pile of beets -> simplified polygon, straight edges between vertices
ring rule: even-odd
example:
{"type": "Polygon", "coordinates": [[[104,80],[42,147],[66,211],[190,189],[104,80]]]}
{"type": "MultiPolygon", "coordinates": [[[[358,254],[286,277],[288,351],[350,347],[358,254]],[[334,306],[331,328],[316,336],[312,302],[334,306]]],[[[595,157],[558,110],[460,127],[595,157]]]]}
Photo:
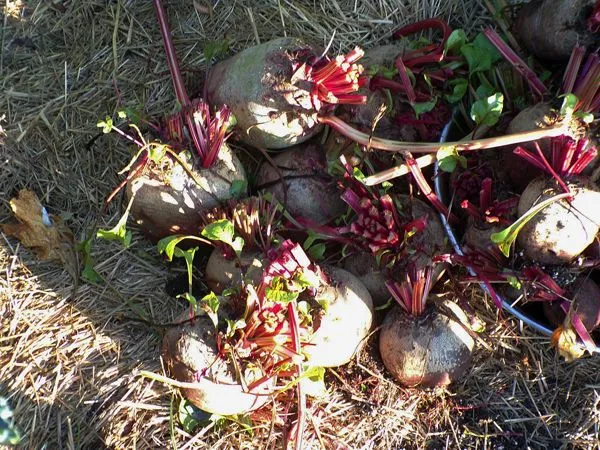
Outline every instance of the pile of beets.
{"type": "Polygon", "coordinates": [[[554,328],[553,343],[569,360],[595,350],[600,342],[599,232],[600,222],[597,147],[600,100],[600,56],[595,51],[599,44],[600,1],[534,1],[524,6],[511,30],[503,18],[504,38],[490,28],[472,38],[437,17],[398,29],[389,43],[365,50],[356,47],[335,58],[299,38],[280,38],[251,47],[213,65],[208,72],[202,98],[190,98],[183,83],[161,0],[154,1],[180,111],[172,116],[149,124],[146,135],[125,136],[139,147],[124,181],[129,214],[142,232],[170,258],[181,255],[189,262],[208,261],[201,269],[207,294],[201,299],[192,288],[184,296],[191,306],[164,336],[162,352],[168,374],[178,382],[186,399],[203,410],[222,415],[240,414],[263,407],[275,396],[295,390],[298,403],[295,433],[302,429],[306,395],[317,395],[314,381],[323,369],[348,363],[371,333],[377,332],[381,359],[392,376],[405,386],[443,386],[455,381],[469,366],[476,330],[473,310],[453,280],[483,283],[496,305],[507,299],[554,328]],[[432,190],[434,163],[450,195],[441,200],[432,190]],[[451,245],[442,223],[447,221],[460,237],[459,253],[451,245]],[[209,258],[193,258],[197,249],[209,258]]]}

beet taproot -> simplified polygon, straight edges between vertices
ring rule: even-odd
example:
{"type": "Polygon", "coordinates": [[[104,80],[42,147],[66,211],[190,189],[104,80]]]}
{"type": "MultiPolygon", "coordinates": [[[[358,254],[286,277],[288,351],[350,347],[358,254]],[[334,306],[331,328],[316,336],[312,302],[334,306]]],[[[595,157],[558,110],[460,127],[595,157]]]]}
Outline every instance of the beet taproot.
{"type": "Polygon", "coordinates": [[[600,34],[591,30],[588,26],[588,21],[594,10],[597,0],[533,0],[522,7],[518,13],[514,27],[520,43],[530,52],[539,58],[551,61],[567,60],[570,56],[573,49],[577,44],[592,48],[600,46],[600,34]]]}
{"type": "Polygon", "coordinates": [[[432,305],[425,310],[421,316],[414,317],[405,313],[397,304],[389,311],[384,320],[379,338],[379,349],[384,363],[388,371],[404,386],[436,387],[450,384],[462,375],[469,366],[474,345],[474,340],[463,325],[432,305]]]}
{"type": "MultiPolygon", "coordinates": [[[[542,264],[561,264],[570,262],[584,251],[594,240],[600,228],[600,193],[597,188],[588,178],[579,176],[570,179],[565,182],[574,197],[570,200],[564,199],[554,202],[535,215],[520,231],[517,240],[519,248],[523,250],[525,256],[542,264]]],[[[563,192],[557,181],[546,177],[541,177],[532,181],[523,192],[520,198],[518,206],[518,215],[522,217],[532,206],[563,192]]]]}
{"type": "MultiPolygon", "coordinates": [[[[578,315],[586,329],[591,332],[600,327],[600,288],[597,283],[588,278],[579,278],[568,291],[566,296],[571,299],[572,303],[575,307],[575,311],[578,315]]],[[[558,301],[543,302],[544,314],[551,324],[558,327],[562,324],[566,316],[558,301]]]]}
{"type": "MultiPolygon", "coordinates": [[[[217,331],[208,316],[201,316],[176,327],[169,328],[163,338],[162,356],[169,375],[180,382],[195,383],[195,387],[185,387],[181,389],[185,398],[199,408],[212,414],[225,415],[243,414],[261,407],[270,399],[269,393],[274,389],[274,379],[260,385],[254,391],[245,391],[241,382],[237,379],[236,370],[232,362],[224,359],[219,354],[216,341],[217,331]]],[[[246,370],[244,382],[249,383],[259,379],[263,375],[260,371],[246,370]]],[[[180,316],[180,322],[189,319],[189,312],[180,316]]]]}
{"type": "Polygon", "coordinates": [[[318,144],[310,143],[308,144],[301,144],[278,154],[272,159],[278,169],[277,171],[268,161],[262,164],[257,175],[257,188],[263,191],[271,193],[279,202],[284,203],[287,210],[292,216],[308,219],[318,224],[327,222],[346,212],[346,204],[341,200],[336,180],[329,175],[325,152],[318,144]]]}
{"type": "Polygon", "coordinates": [[[199,232],[202,214],[218,205],[231,197],[230,188],[235,181],[246,182],[246,177],[244,169],[237,157],[228,146],[223,145],[216,162],[211,168],[201,169],[194,168],[188,158],[182,158],[187,167],[194,175],[194,178],[178,163],[167,157],[162,158],[160,165],[149,162],[128,184],[126,192],[128,202],[133,194],[133,186],[136,185],[136,190],[130,213],[137,225],[148,238],[156,240],[175,234],[193,234],[199,232]]]}
{"type": "Polygon", "coordinates": [[[352,274],[342,269],[334,267],[329,267],[324,270],[331,281],[319,289],[316,298],[324,307],[319,316],[314,319],[316,329],[308,345],[304,348],[304,352],[310,365],[324,367],[335,367],[348,363],[370,331],[374,312],[372,299],[366,287],[352,274]]]}

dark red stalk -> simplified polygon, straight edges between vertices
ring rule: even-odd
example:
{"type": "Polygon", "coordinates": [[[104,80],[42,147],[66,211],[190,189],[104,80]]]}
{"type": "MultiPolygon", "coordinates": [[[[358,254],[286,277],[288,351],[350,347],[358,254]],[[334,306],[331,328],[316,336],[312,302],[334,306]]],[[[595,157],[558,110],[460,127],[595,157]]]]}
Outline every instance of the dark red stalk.
{"type": "Polygon", "coordinates": [[[416,101],[416,97],[415,92],[412,85],[409,77],[407,73],[407,69],[403,61],[401,56],[398,56],[395,61],[396,66],[401,82],[410,104],[414,104],[416,101]]]}
{"type": "Polygon", "coordinates": [[[525,78],[531,88],[537,96],[542,97],[547,92],[547,88],[537,76],[517,54],[502,39],[492,28],[487,28],[484,32],[484,34],[492,44],[513,67],[516,70],[525,78]]]}
{"type": "Polygon", "coordinates": [[[425,47],[416,51],[412,54],[405,55],[404,60],[405,66],[410,67],[431,63],[439,63],[444,57],[444,52],[445,44],[452,31],[448,24],[444,21],[437,18],[420,21],[403,27],[393,33],[393,38],[396,39],[428,29],[439,29],[442,33],[442,39],[437,45],[433,44],[425,47]],[[423,53],[423,56],[412,56],[417,53],[423,53]]]}
{"type": "Polygon", "coordinates": [[[537,141],[533,143],[538,154],[538,159],[542,162],[544,167],[546,171],[550,173],[552,177],[556,180],[564,191],[566,193],[570,194],[571,192],[569,188],[547,160],[537,141]]]}
{"type": "Polygon", "coordinates": [[[524,148],[520,146],[517,146],[513,151],[514,154],[523,158],[533,165],[542,170],[545,170],[545,167],[543,163],[542,163],[533,155],[524,148]]]}
{"type": "Polygon", "coordinates": [[[444,215],[451,222],[458,221],[455,215],[450,213],[448,209],[432,190],[424,176],[422,171],[413,157],[408,151],[403,155],[406,162],[417,185],[421,191],[428,199],[438,212],[444,215]]]}
{"type": "Polygon", "coordinates": [[[600,0],[598,0],[592,12],[588,18],[587,23],[587,27],[590,32],[595,33],[600,33],[600,0]]]}
{"type": "Polygon", "coordinates": [[[477,206],[470,202],[470,201],[466,199],[462,201],[460,205],[463,210],[470,216],[477,220],[484,221],[484,217],[477,206]]]}
{"type": "Polygon", "coordinates": [[[488,177],[482,181],[482,187],[480,191],[480,207],[482,211],[486,211],[490,207],[492,203],[492,179],[488,177]]]}
{"type": "Polygon", "coordinates": [[[373,91],[381,89],[389,89],[395,91],[403,91],[404,89],[403,85],[397,81],[391,80],[380,75],[376,75],[370,78],[369,89],[373,91]]]}
{"type": "Polygon", "coordinates": [[[565,70],[565,73],[563,79],[562,92],[566,94],[567,93],[572,93],[576,82],[578,73],[585,54],[585,47],[578,45],[576,45],[573,49],[569,62],[565,70]]]}

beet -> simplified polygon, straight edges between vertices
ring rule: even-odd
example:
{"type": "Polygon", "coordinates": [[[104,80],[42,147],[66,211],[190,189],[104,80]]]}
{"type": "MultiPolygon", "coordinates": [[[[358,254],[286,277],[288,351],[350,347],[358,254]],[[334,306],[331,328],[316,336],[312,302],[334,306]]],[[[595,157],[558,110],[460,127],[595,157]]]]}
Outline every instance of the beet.
{"type": "MultiPolygon", "coordinates": [[[[204,281],[211,290],[218,294],[222,293],[225,289],[237,286],[241,283],[242,279],[241,272],[237,259],[227,259],[219,248],[215,248],[212,252],[206,264],[204,281]]],[[[260,282],[264,268],[264,261],[259,252],[252,252],[242,251],[240,260],[245,269],[247,278],[257,285],[260,282]]]]}
{"type": "MultiPolygon", "coordinates": [[[[512,119],[506,130],[507,135],[526,131],[531,131],[540,128],[546,128],[551,125],[554,114],[549,103],[541,102],[524,109],[512,119]]],[[[523,158],[513,153],[514,146],[503,149],[503,165],[502,170],[506,175],[511,183],[518,191],[522,191],[532,179],[543,174],[542,170],[524,161],[523,158]]],[[[550,157],[550,149],[549,140],[543,140],[538,142],[547,159],[550,157]]],[[[535,152],[534,146],[531,143],[521,144],[525,148],[535,152]]]]}
{"type": "Polygon", "coordinates": [[[327,222],[346,212],[346,205],[341,198],[336,182],[328,173],[325,152],[319,145],[311,143],[298,145],[276,156],[272,159],[283,175],[283,181],[276,170],[267,162],[263,163],[257,175],[257,184],[259,189],[270,193],[282,203],[286,201],[285,205],[287,210],[292,216],[305,218],[319,224],[327,222]],[[287,200],[283,191],[287,189],[287,200]]]}
{"type": "Polygon", "coordinates": [[[348,363],[370,331],[374,312],[372,299],[366,287],[354,276],[345,270],[329,266],[325,271],[331,280],[330,284],[320,288],[316,297],[320,302],[325,302],[326,306],[323,310],[320,317],[314,319],[316,330],[304,351],[311,365],[325,367],[334,367],[348,363]]]}
{"type": "MultiPolygon", "coordinates": [[[[236,378],[236,371],[233,364],[219,356],[216,343],[216,330],[210,319],[206,316],[201,316],[188,323],[168,329],[163,339],[162,348],[162,356],[169,375],[178,381],[197,384],[197,388],[182,388],[184,397],[199,408],[210,413],[224,415],[243,414],[261,407],[270,399],[270,395],[263,395],[273,390],[274,382],[264,384],[255,391],[251,392],[244,392],[242,385],[236,378]]],[[[259,378],[260,374],[252,376],[251,372],[247,371],[245,380],[249,383],[259,378]]],[[[190,318],[187,312],[180,316],[180,322],[190,318]]]]}
{"type": "Polygon", "coordinates": [[[385,284],[387,278],[382,270],[378,267],[376,259],[373,254],[361,251],[348,257],[343,260],[342,267],[346,270],[354,275],[362,282],[369,292],[375,306],[383,306],[390,298],[390,294],[385,284]]]}
{"type": "MultiPolygon", "coordinates": [[[[342,116],[349,123],[353,124],[359,128],[370,132],[382,105],[390,106],[388,97],[383,90],[377,90],[371,91],[368,86],[364,86],[357,93],[367,96],[367,103],[363,105],[341,105],[336,114],[342,116]]],[[[405,53],[407,46],[406,41],[400,41],[394,44],[383,45],[366,50],[361,62],[367,73],[377,68],[394,68],[396,57],[405,53]]],[[[394,120],[393,116],[399,106],[396,95],[392,95],[393,99],[392,110],[387,109],[385,114],[377,123],[374,135],[389,139],[412,142],[416,140],[418,136],[416,130],[411,126],[397,124],[394,120]]]]}
{"type": "MultiPolygon", "coordinates": [[[[571,297],[576,311],[585,327],[590,333],[600,326],[600,287],[592,280],[588,278],[579,278],[569,290],[567,297],[571,297]]],[[[544,302],[543,306],[544,314],[553,326],[560,326],[563,322],[566,316],[557,300],[552,302],[544,302]]]]}
{"type": "Polygon", "coordinates": [[[486,250],[488,246],[493,245],[491,238],[492,234],[502,231],[505,228],[496,224],[478,223],[470,217],[467,227],[463,236],[462,245],[468,247],[473,250],[486,250]]]}
{"type": "Polygon", "coordinates": [[[597,0],[534,0],[522,7],[517,16],[515,30],[525,48],[537,57],[551,61],[562,60],[567,60],[570,56],[573,49],[577,44],[592,48],[600,46],[600,34],[591,32],[587,25],[588,19],[592,13],[597,0]]]}
{"type": "MultiPolygon", "coordinates": [[[[600,226],[600,193],[590,180],[584,177],[574,177],[566,183],[573,195],[573,199],[569,202],[565,199],[554,202],[535,215],[523,228],[519,233],[517,240],[519,246],[527,257],[542,264],[560,264],[570,262],[584,251],[594,240],[600,226]]],[[[518,206],[518,213],[521,217],[533,206],[538,203],[563,192],[556,180],[544,177],[533,180],[522,193],[518,206]]]]}
{"type": "Polygon", "coordinates": [[[210,105],[228,104],[236,118],[240,138],[244,143],[254,146],[273,149],[285,148],[304,141],[315,135],[321,128],[316,119],[316,112],[310,100],[308,89],[291,82],[296,66],[318,55],[311,46],[295,38],[280,38],[243,50],[232,57],[215,65],[208,74],[205,88],[210,105]]]}
{"type": "MultiPolygon", "coordinates": [[[[127,201],[131,199],[134,184],[138,186],[130,213],[136,223],[144,234],[153,241],[175,234],[196,234],[199,230],[199,225],[203,213],[231,197],[230,190],[233,181],[246,181],[245,171],[239,160],[227,145],[223,145],[213,167],[206,169],[196,169],[187,161],[188,166],[202,184],[198,185],[181,165],[166,157],[162,159],[160,167],[150,161],[144,168],[141,173],[129,182],[126,191],[127,201]]],[[[180,158],[184,155],[180,152],[180,158]]]]}
{"type": "Polygon", "coordinates": [[[474,341],[462,324],[446,315],[434,306],[428,308],[417,318],[405,313],[399,306],[395,306],[386,316],[382,326],[379,341],[379,348],[384,363],[388,371],[402,384],[409,387],[417,386],[426,387],[444,386],[450,384],[462,375],[469,366],[474,345],[474,341]]]}

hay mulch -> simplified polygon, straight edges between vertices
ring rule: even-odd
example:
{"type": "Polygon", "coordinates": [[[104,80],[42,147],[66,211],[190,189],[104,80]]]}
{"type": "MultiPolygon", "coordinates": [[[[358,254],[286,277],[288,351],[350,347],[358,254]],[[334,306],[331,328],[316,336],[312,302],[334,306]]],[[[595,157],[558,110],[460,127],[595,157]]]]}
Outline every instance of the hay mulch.
{"type": "MultiPolygon", "coordinates": [[[[172,418],[178,403],[177,393],[168,387],[138,375],[141,369],[161,373],[159,354],[160,330],[140,320],[167,323],[184,307],[164,287],[181,269],[166,267],[150,244],[137,234],[129,251],[107,242],[95,243],[93,255],[105,283],[74,286],[69,274],[58,265],[40,261],[16,240],[1,234],[0,243],[0,396],[8,397],[15,410],[17,425],[23,436],[23,448],[73,449],[126,448],[280,448],[282,431],[259,421],[251,431],[233,422],[218,430],[215,423],[188,434],[172,418]]],[[[16,1],[4,2],[0,40],[0,117],[4,115],[0,148],[0,223],[12,219],[8,201],[21,187],[34,190],[52,213],[62,216],[80,239],[117,219],[120,207],[115,203],[101,215],[102,202],[118,182],[117,171],[129,161],[129,150],[113,136],[98,136],[97,121],[126,107],[154,116],[174,111],[175,102],[154,13],[150,1],[113,0],[59,1],[16,1]]],[[[351,364],[328,372],[329,398],[312,402],[304,447],[325,449],[468,448],[598,448],[600,428],[600,358],[587,358],[568,365],[559,359],[546,340],[508,316],[500,317],[476,287],[465,290],[487,327],[480,337],[473,366],[464,379],[448,390],[426,391],[403,389],[392,383],[376,356],[374,337],[351,364]]],[[[231,52],[283,34],[301,36],[325,46],[335,31],[333,52],[359,44],[367,48],[387,39],[394,28],[417,19],[441,15],[454,24],[476,29],[487,20],[486,9],[475,0],[336,0],[325,2],[273,0],[216,1],[209,16],[202,0],[166,1],[175,43],[190,91],[199,91],[207,65],[203,51],[215,40],[228,39],[231,52]]]]}

